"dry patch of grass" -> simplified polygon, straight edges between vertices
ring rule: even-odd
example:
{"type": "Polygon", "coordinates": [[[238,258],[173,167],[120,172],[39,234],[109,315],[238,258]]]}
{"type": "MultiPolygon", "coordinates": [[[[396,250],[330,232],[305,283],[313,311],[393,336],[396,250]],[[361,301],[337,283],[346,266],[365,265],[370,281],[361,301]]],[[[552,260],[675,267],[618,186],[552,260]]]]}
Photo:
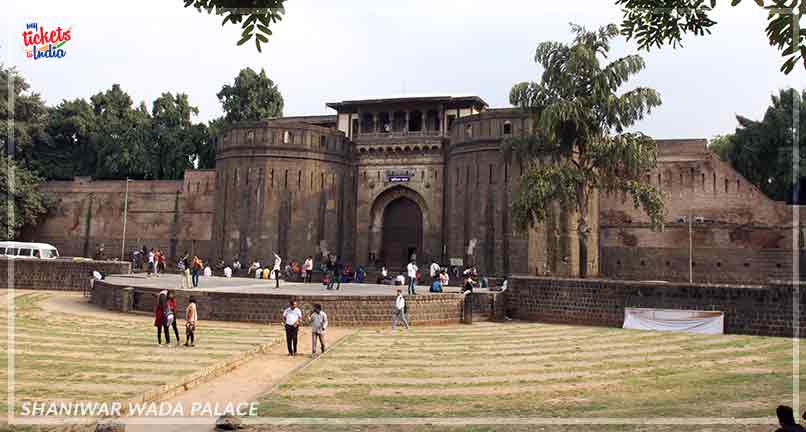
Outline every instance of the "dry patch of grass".
{"type": "MultiPolygon", "coordinates": [[[[23,400],[38,401],[87,401],[100,402],[123,401],[145,391],[150,390],[226,360],[257,345],[277,341],[280,335],[279,328],[259,325],[212,322],[202,322],[199,327],[196,348],[157,346],[153,317],[138,315],[111,315],[107,312],[74,314],[47,310],[48,300],[56,294],[39,292],[18,292],[15,301],[15,393],[18,406],[23,400]]],[[[0,343],[0,376],[3,384],[0,390],[0,412],[4,417],[7,410],[7,371],[8,361],[7,326],[8,312],[4,297],[0,309],[0,321],[5,334],[0,343]]],[[[184,337],[183,320],[180,320],[180,336],[184,337]]]]}
{"type": "MultiPolygon", "coordinates": [[[[319,359],[262,400],[260,415],[275,417],[381,418],[424,417],[510,417],[577,418],[718,417],[755,418],[772,416],[775,405],[791,403],[792,381],[792,344],[790,339],[731,335],[713,336],[543,324],[482,324],[396,332],[364,330],[319,359]]],[[[732,426],[733,430],[769,430],[770,426],[732,426]]],[[[596,427],[603,430],[635,430],[628,428],[596,427]]],[[[364,430],[351,425],[343,430],[364,430]]],[[[728,430],[715,425],[709,430],[728,430]]],[[[505,430],[480,427],[476,430],[505,430]]],[[[661,427],[656,430],[678,430],[661,427]]],[[[533,425],[529,430],[541,430],[533,425]]]]}

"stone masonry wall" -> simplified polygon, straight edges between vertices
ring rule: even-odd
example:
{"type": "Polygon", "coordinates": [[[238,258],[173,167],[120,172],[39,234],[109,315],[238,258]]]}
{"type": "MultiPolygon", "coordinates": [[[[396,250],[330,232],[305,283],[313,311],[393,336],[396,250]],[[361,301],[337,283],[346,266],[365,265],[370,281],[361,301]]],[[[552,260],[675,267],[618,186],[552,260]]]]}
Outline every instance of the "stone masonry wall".
{"type": "Polygon", "coordinates": [[[8,275],[13,274],[13,289],[47,290],[82,291],[89,288],[92,273],[95,269],[103,274],[122,274],[130,272],[130,263],[113,261],[77,261],[61,259],[50,260],[46,259],[26,258],[9,259],[0,257],[0,289],[9,289],[11,280],[8,275]]]}
{"type": "Polygon", "coordinates": [[[688,281],[688,261],[689,239],[688,222],[680,218],[692,216],[703,218],[692,224],[694,280],[720,282],[765,282],[770,279],[791,278],[793,267],[793,208],[782,202],[773,201],[707,148],[706,140],[658,140],[658,165],[643,180],[657,188],[663,194],[666,213],[664,231],[653,231],[642,211],[634,208],[629,196],[603,194],[600,198],[602,274],[612,278],[688,281]]]}
{"type": "MultiPolygon", "coordinates": [[[[196,298],[200,320],[212,320],[269,323],[281,323],[283,310],[291,297],[286,295],[221,292],[208,292],[185,290],[176,290],[177,306],[180,311],[185,310],[190,294],[196,298]]],[[[344,326],[371,325],[390,325],[394,303],[394,296],[292,296],[307,315],[315,302],[321,304],[332,324],[344,326]]],[[[92,302],[108,309],[125,312],[136,311],[153,313],[156,300],[159,289],[125,287],[97,281],[92,293],[92,302]]],[[[425,296],[407,297],[409,322],[414,325],[450,324],[459,322],[462,309],[462,296],[458,294],[446,294],[438,296],[425,296]]]]}
{"type": "MultiPolygon", "coordinates": [[[[507,314],[513,318],[546,322],[622,327],[625,307],[718,311],[725,313],[725,333],[773,336],[793,336],[792,308],[793,288],[791,283],[771,283],[764,285],[716,285],[680,283],[670,284],[609,280],[579,279],[557,279],[530,277],[512,277],[507,294],[507,314]]],[[[806,289],[802,286],[799,290],[799,304],[802,311],[806,305],[806,289]]],[[[801,320],[799,333],[805,335],[806,325],[801,320]]]]}

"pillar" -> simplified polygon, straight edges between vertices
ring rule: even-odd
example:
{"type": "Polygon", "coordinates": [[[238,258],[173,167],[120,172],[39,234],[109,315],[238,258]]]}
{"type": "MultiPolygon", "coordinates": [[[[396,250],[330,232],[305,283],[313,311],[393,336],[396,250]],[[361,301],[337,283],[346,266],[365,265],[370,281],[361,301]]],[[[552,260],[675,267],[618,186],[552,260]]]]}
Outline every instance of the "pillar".
{"type": "Polygon", "coordinates": [[[405,113],[405,122],[403,130],[404,133],[407,133],[409,130],[410,115],[410,111],[406,110],[405,113]]]}

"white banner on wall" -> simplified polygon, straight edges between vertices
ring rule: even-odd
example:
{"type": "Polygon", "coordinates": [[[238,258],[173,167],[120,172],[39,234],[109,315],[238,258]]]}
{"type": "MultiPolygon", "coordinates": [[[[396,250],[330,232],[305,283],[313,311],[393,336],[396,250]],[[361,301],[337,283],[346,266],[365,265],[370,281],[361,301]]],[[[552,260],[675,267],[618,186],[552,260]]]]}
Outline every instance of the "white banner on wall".
{"type": "Polygon", "coordinates": [[[705,334],[724,334],[724,313],[717,311],[696,311],[661,309],[633,308],[625,308],[625,315],[623,328],[628,329],[663,331],[678,331],[705,334]]]}

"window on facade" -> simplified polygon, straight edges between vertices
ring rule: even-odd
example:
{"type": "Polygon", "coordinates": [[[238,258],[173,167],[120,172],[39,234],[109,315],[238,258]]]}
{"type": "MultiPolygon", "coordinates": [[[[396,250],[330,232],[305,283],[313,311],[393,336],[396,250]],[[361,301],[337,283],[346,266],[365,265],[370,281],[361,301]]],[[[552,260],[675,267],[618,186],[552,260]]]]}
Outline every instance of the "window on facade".
{"type": "Polygon", "coordinates": [[[473,134],[472,125],[467,125],[465,128],[465,137],[470,138],[468,137],[472,137],[473,134]]]}
{"type": "Polygon", "coordinates": [[[508,121],[504,123],[503,128],[503,134],[506,135],[511,135],[512,133],[512,124],[508,121]]]}
{"type": "Polygon", "coordinates": [[[447,118],[447,129],[450,130],[456,118],[456,116],[454,115],[448,115],[447,118]]]}
{"type": "Polygon", "coordinates": [[[286,144],[291,144],[292,140],[292,136],[291,132],[286,130],[283,135],[283,143],[286,144]]]}
{"type": "Polygon", "coordinates": [[[326,136],[322,135],[321,137],[320,135],[320,147],[324,148],[325,146],[326,148],[326,136]]]}

